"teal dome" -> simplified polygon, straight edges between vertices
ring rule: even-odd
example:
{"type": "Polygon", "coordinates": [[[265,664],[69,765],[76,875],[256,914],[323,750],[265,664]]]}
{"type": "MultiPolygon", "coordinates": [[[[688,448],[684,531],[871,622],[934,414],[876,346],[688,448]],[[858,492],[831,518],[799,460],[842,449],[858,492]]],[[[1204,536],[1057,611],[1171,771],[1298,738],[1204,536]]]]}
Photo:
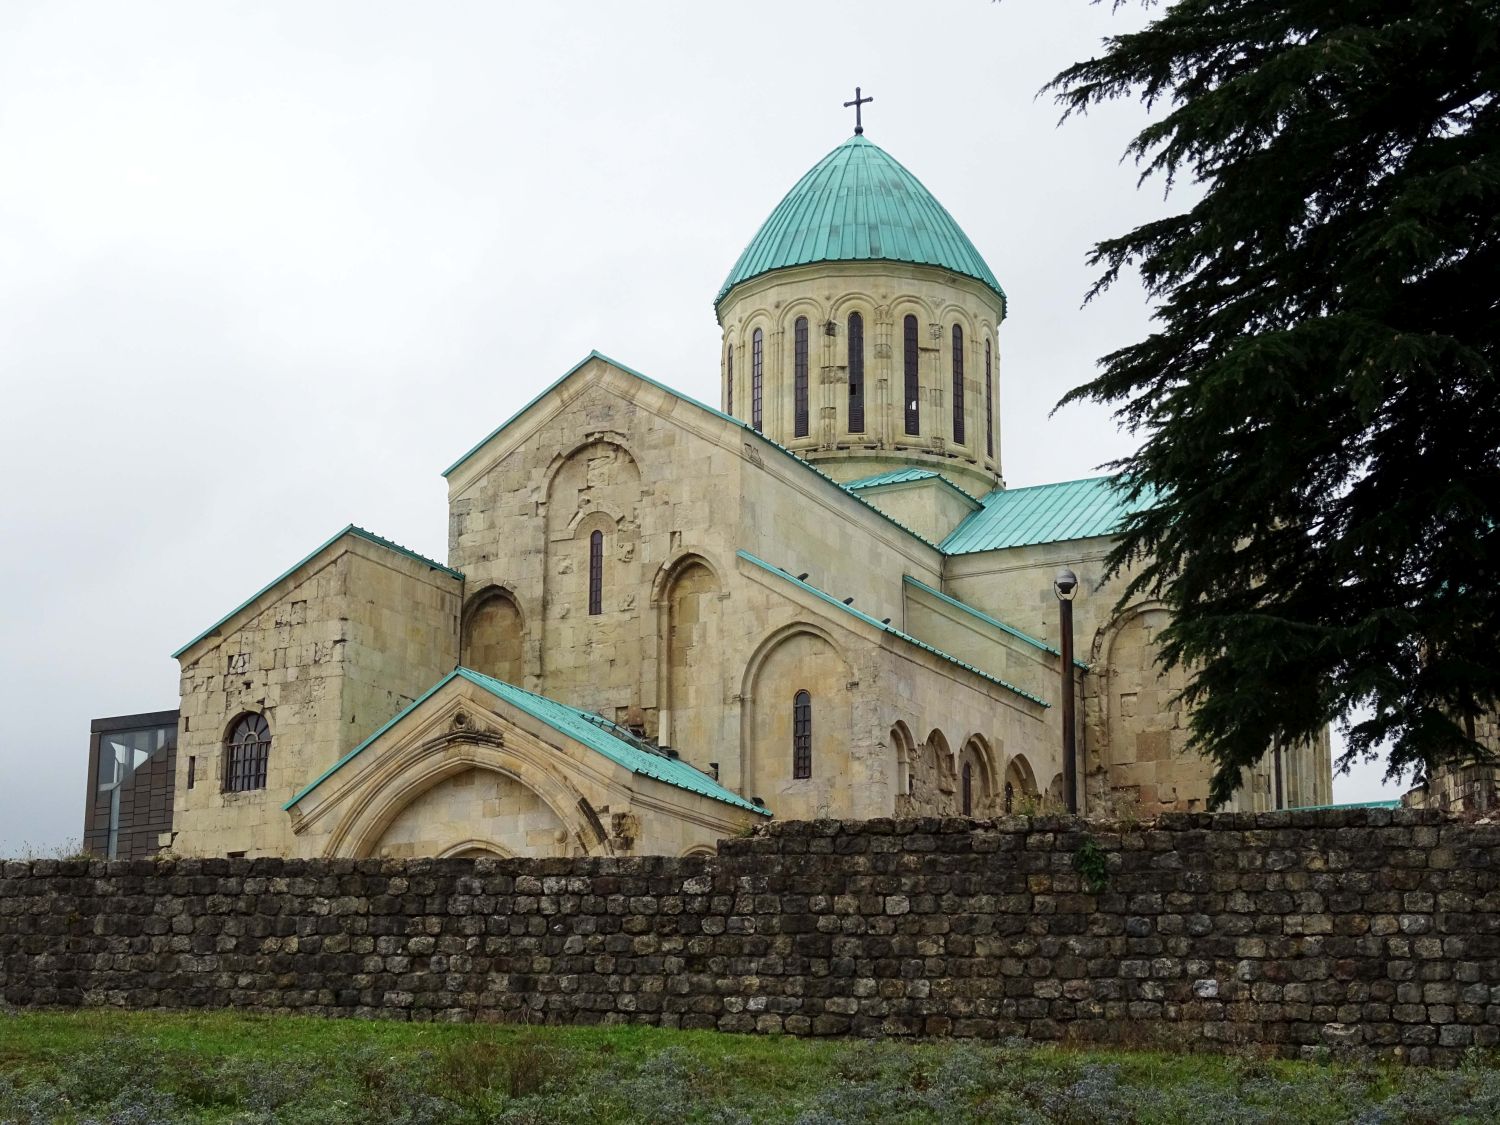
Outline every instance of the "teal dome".
{"type": "Polygon", "coordinates": [[[862,135],[854,135],[822,159],[786,195],[744,250],[715,299],[715,307],[740,283],[777,269],[826,261],[897,261],[940,267],[977,280],[1004,299],[1003,290],[981,255],[944,207],[906,168],[862,135]]]}

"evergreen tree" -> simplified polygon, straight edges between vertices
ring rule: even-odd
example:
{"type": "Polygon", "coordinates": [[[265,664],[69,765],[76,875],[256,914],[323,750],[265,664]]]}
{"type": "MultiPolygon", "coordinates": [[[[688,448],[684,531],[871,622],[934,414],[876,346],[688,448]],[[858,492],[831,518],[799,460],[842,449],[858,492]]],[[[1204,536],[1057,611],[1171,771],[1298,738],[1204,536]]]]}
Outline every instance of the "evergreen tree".
{"type": "Polygon", "coordinates": [[[1067,115],[1115,98],[1140,97],[1158,113],[1129,147],[1147,177],[1196,181],[1203,195],[1191,208],[1095,246],[1096,294],[1133,265],[1155,299],[1156,326],[1150,337],[1102,358],[1098,376],[1063,399],[1108,402],[1145,443],[1117,465],[1132,496],[1157,502],[1129,519],[1111,566],[1142,565],[1126,596],[1158,594],[1174,613],[1161,638],[1163,663],[1191,668],[1192,745],[1217,763],[1211,798],[1221,804],[1271,745],[1314,739],[1326,724],[1361,709],[1341,764],[1375,755],[1388,743],[1387,777],[1485,755],[1474,730],[1500,703],[1500,308],[1500,0],[1171,0],[1141,32],[1106,39],[1102,55],[1067,69],[1051,85],[1067,115]]]}

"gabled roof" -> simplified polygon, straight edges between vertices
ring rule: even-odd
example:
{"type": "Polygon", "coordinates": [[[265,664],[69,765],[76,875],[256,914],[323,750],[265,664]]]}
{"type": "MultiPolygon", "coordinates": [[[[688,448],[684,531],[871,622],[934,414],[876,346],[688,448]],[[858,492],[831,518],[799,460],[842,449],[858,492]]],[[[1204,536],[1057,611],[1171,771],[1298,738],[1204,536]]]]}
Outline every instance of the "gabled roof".
{"type": "Polygon", "coordinates": [[[894,470],[846,483],[843,488],[855,493],[935,479],[936,483],[954,492],[967,503],[977,509],[981,506],[981,501],[940,473],[932,470],[912,468],[894,470]]]}
{"type": "Polygon", "coordinates": [[[232,619],[301,568],[346,536],[352,536],[395,552],[425,565],[434,570],[462,580],[463,574],[431,559],[350,523],[342,529],[193,639],[171,654],[173,659],[178,658],[201,641],[213,635],[232,619]]]}
{"type": "Polygon", "coordinates": [[[720,419],[742,427],[746,425],[740,420],[670,387],[596,350],[591,350],[588,355],[571,367],[441,473],[445,479],[464,464],[492,440],[524,416],[535,406],[589,363],[598,360],[631,375],[671,396],[720,419]]]}
{"type": "Polygon", "coordinates": [[[757,567],[791,584],[825,603],[846,613],[883,632],[887,633],[976,675],[1042,707],[1051,707],[1045,700],[917,638],[838,599],[781,568],[768,563],[743,550],[738,550],[737,556],[757,567]]]}
{"type": "Polygon", "coordinates": [[[289,810],[450,682],[462,678],[637,775],[650,777],[663,783],[769,817],[770,811],[738,795],[680,759],[673,758],[629,734],[607,719],[565,705],[466,668],[456,668],[296,794],[282,808],[289,810]]]}
{"type": "Polygon", "coordinates": [[[557,388],[594,359],[642,381],[677,400],[736,427],[742,433],[795,462],[803,471],[819,477],[909,536],[942,554],[950,555],[1113,534],[1123,516],[1149,506],[1150,500],[1144,497],[1133,506],[1124,503],[1124,493],[1113,489],[1114,476],[1012,489],[995,489],[980,501],[938,473],[921,469],[902,469],[842,484],[814,465],[743,421],[682,393],[602,353],[594,350],[442,472],[447,478],[557,388]],[[923,479],[933,475],[977,507],[939,545],[898,521],[861,494],[873,488],[923,479]]]}
{"type": "Polygon", "coordinates": [[[883,260],[932,265],[975,279],[1004,300],[1003,290],[981,255],[954,219],[918,179],[890,155],[861,135],[854,135],[829,153],[795,184],[756,233],[731,270],[715,300],[716,308],[736,285],[777,269],[817,262],[883,260]]]}
{"type": "Polygon", "coordinates": [[[736,427],[745,434],[794,461],[800,468],[822,479],[859,502],[882,519],[934,550],[939,549],[936,544],[898,521],[855,492],[850,492],[836,480],[786,447],[768,437],[743,420],[736,418],[672,388],[596,350],[592,350],[587,357],[572,367],[527,404],[489,434],[442,473],[447,478],[502,432],[514,424],[555,389],[592,361],[597,360],[638,379],[674,398],[736,427]]]}
{"type": "Polygon", "coordinates": [[[906,468],[886,472],[845,483],[844,488],[851,490],[858,490],[911,482],[940,477],[936,471],[913,468],[906,468]]]}
{"type": "MultiPolygon", "coordinates": [[[[903,582],[1021,641],[1026,644],[1056,656],[1061,657],[1060,650],[1044,641],[1029,635],[972,606],[936,589],[909,575],[903,575],[903,582]]],[[[1087,670],[1089,666],[1086,662],[1075,658],[1074,663],[1076,667],[1087,670]]]]}
{"type": "Polygon", "coordinates": [[[1152,498],[1144,495],[1132,503],[1114,475],[994,491],[983,497],[982,508],[963,520],[939,545],[945,554],[953,555],[1116,534],[1125,517],[1151,506],[1152,498]]]}

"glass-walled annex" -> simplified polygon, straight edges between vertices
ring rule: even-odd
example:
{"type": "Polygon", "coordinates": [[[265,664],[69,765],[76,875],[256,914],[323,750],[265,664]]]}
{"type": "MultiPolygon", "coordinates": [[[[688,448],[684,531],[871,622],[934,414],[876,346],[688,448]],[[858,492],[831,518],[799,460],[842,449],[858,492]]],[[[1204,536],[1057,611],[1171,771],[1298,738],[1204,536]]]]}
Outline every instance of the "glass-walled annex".
{"type": "Polygon", "coordinates": [[[91,724],[87,803],[82,844],[85,851],[106,859],[127,859],[152,857],[160,848],[159,836],[172,828],[173,793],[179,712],[170,711],[95,719],[91,724]]]}

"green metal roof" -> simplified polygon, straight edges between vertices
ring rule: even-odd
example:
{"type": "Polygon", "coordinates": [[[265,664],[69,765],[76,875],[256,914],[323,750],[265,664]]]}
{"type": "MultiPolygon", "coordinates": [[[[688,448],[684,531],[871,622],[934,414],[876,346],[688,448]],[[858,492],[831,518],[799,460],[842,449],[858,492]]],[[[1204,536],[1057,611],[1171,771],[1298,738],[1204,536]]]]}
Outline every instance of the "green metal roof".
{"type": "Polygon", "coordinates": [[[963,520],[940,545],[941,551],[953,555],[1116,534],[1126,516],[1149,507],[1152,499],[1146,495],[1131,503],[1116,477],[1106,476],[1020,488],[995,490],[983,497],[982,508],[963,520]]]}
{"type": "Polygon", "coordinates": [[[455,669],[289,800],[282,808],[289,810],[443,687],[458,677],[470,682],[637,775],[643,776],[768,817],[772,813],[729,790],[688,764],[650,747],[604,718],[565,705],[463,667],[455,669]]]}
{"type": "Polygon", "coordinates": [[[734,265],[715,300],[716,308],[737,284],[777,269],[817,262],[881,260],[924,264],[947,269],[979,281],[1004,300],[1006,295],[976,248],[951,216],[917,178],[881,148],[857,134],[833,150],[798,181],[770,215],[734,265]]]}
{"type": "MultiPolygon", "coordinates": [[[[1061,656],[1060,650],[1045,642],[1013,627],[986,613],[932,587],[909,575],[903,575],[903,582],[914,587],[935,598],[1031,646],[1056,656],[1061,656]]],[[[1090,667],[1086,662],[1075,658],[1074,663],[1076,667],[1086,670],[1090,667]]]]}
{"type": "Polygon", "coordinates": [[[353,536],[403,555],[427,566],[432,569],[462,580],[463,574],[394,542],[386,539],[355,525],[349,524],[208,628],[170,655],[175,659],[206,638],[216,633],[222,626],[288,577],[345,536],[353,536]]]}
{"type": "Polygon", "coordinates": [[[857,490],[918,481],[941,476],[937,472],[930,470],[907,468],[882,473],[846,483],[844,487],[850,490],[857,490]]]}
{"type": "Polygon", "coordinates": [[[934,479],[941,485],[960,495],[964,500],[977,508],[982,502],[937,471],[913,468],[906,468],[886,472],[847,483],[842,487],[857,494],[862,491],[934,479]]]}
{"type": "Polygon", "coordinates": [[[738,550],[737,556],[757,567],[788,582],[829,605],[841,610],[882,631],[898,638],[1045,708],[1052,706],[1041,698],[917,638],[838,599],[783,569],[770,564],[743,550],[738,550]]]}

